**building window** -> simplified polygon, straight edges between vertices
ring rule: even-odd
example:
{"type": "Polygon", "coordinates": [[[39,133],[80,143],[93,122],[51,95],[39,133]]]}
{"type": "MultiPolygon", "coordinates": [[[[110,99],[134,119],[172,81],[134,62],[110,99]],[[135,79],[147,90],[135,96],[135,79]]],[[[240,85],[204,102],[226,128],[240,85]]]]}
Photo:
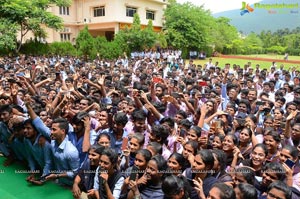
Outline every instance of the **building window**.
{"type": "Polygon", "coordinates": [[[146,19],[153,20],[155,19],[155,13],[156,12],[147,10],[146,13],[146,19]]]}
{"type": "Polygon", "coordinates": [[[95,7],[93,8],[94,10],[94,17],[106,16],[105,15],[105,7],[103,6],[99,7],[95,7]]]}
{"type": "Polygon", "coordinates": [[[69,15],[69,7],[61,6],[59,8],[59,14],[62,15],[69,15]]]}
{"type": "Polygon", "coordinates": [[[70,41],[70,35],[72,34],[68,33],[61,33],[60,35],[61,41],[70,41]]]}
{"type": "Polygon", "coordinates": [[[126,7],[126,16],[129,17],[133,17],[134,15],[137,11],[137,9],[132,7],[126,7]]]}

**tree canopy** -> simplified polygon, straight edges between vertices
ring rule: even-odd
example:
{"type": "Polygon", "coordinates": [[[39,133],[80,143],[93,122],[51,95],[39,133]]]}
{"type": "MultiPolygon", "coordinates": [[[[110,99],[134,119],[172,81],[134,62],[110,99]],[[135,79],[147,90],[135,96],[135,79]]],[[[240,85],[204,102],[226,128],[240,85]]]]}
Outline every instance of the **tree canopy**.
{"type": "MultiPolygon", "coordinates": [[[[17,29],[20,33],[20,41],[18,41],[19,45],[16,51],[19,51],[22,43],[23,37],[30,31],[37,37],[46,36],[45,30],[42,28],[45,27],[54,28],[52,29],[59,30],[62,26],[62,19],[58,16],[51,12],[47,10],[49,7],[57,5],[58,6],[67,6],[71,4],[71,0],[2,0],[0,8],[0,24],[9,25],[6,27],[16,27],[14,30],[14,37],[10,36],[10,38],[7,38],[5,33],[9,32],[9,34],[12,34],[11,30],[4,30],[0,29],[0,40],[11,41],[12,38],[17,42],[17,29]]],[[[9,42],[7,46],[3,46],[0,42],[1,48],[11,48],[15,46],[10,42],[9,42]]]]}

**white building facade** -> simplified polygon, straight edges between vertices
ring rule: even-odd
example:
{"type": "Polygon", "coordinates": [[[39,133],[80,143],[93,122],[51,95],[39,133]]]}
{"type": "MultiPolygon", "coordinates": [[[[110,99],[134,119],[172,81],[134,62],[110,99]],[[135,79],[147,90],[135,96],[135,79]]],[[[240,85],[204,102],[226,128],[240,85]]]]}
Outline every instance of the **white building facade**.
{"type": "MultiPolygon", "coordinates": [[[[49,10],[62,18],[64,27],[62,30],[58,31],[47,29],[47,37],[45,42],[50,43],[57,41],[69,41],[73,43],[79,32],[86,24],[90,32],[94,37],[99,36],[104,36],[109,40],[113,40],[114,34],[133,23],[133,16],[136,12],[140,17],[142,27],[146,27],[149,20],[152,20],[154,31],[159,32],[162,28],[164,19],[163,18],[164,10],[167,4],[167,0],[74,0],[70,7],[57,7],[57,6],[49,8],[49,10]]],[[[32,35],[28,35],[25,39],[32,39],[32,35]]]]}

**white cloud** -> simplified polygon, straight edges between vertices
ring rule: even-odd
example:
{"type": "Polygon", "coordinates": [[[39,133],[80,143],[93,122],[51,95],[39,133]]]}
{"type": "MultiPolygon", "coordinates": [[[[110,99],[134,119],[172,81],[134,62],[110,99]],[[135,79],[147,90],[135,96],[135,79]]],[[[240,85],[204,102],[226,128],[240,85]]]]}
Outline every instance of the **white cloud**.
{"type": "Polygon", "coordinates": [[[204,5],[204,8],[207,9],[211,10],[212,13],[216,13],[224,11],[236,9],[240,9],[242,5],[242,2],[244,1],[247,3],[251,4],[259,2],[260,0],[177,0],[178,3],[191,2],[192,4],[200,6],[200,5],[204,5]]]}

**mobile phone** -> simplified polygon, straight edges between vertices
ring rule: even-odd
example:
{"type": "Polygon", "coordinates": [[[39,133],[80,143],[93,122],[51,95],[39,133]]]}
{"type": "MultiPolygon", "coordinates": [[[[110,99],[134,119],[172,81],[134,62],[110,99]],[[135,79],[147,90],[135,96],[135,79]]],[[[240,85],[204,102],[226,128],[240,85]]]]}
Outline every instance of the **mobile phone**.
{"type": "Polygon", "coordinates": [[[132,169],[130,174],[129,181],[131,180],[135,181],[136,180],[139,168],[135,165],[133,165],[132,169]]]}
{"type": "Polygon", "coordinates": [[[16,83],[16,80],[14,79],[8,79],[6,80],[10,83],[16,83]]]}
{"type": "Polygon", "coordinates": [[[172,101],[172,97],[170,96],[165,96],[163,97],[166,102],[171,102],[172,101]]]}
{"type": "Polygon", "coordinates": [[[195,185],[193,181],[193,179],[187,178],[186,178],[189,183],[191,187],[195,187],[195,185]]]}
{"type": "Polygon", "coordinates": [[[46,177],[50,175],[51,174],[49,174],[41,176],[38,180],[42,182],[45,182],[46,181],[46,177]]]}
{"type": "Polygon", "coordinates": [[[60,78],[60,74],[61,73],[57,72],[54,74],[56,75],[56,79],[59,79],[60,78]]]}
{"type": "Polygon", "coordinates": [[[128,138],[126,137],[124,137],[122,143],[122,147],[121,148],[122,150],[126,150],[128,146],[128,138]]]}
{"type": "Polygon", "coordinates": [[[264,102],[262,101],[257,101],[256,104],[258,106],[264,105],[264,102]]]}
{"type": "Polygon", "coordinates": [[[181,129],[179,133],[180,138],[181,137],[185,137],[186,135],[186,131],[183,129],[181,129]]]}
{"type": "Polygon", "coordinates": [[[236,118],[237,121],[240,126],[244,126],[246,121],[244,120],[246,119],[236,118]]]}
{"type": "Polygon", "coordinates": [[[216,125],[215,123],[216,128],[219,128],[217,129],[221,128],[221,121],[217,121],[219,120],[215,121],[216,125]]]}
{"type": "Polygon", "coordinates": [[[285,129],[286,123],[285,122],[281,122],[280,124],[280,128],[283,129],[285,129]]]}
{"type": "Polygon", "coordinates": [[[108,75],[104,78],[107,80],[113,81],[112,80],[112,76],[110,75],[108,75]]]}
{"type": "Polygon", "coordinates": [[[201,131],[201,137],[207,137],[208,136],[208,132],[206,131],[201,131]]]}
{"type": "Polygon", "coordinates": [[[288,158],[285,162],[286,165],[290,168],[292,168],[295,164],[295,162],[289,159],[288,158]]]}
{"type": "Polygon", "coordinates": [[[199,80],[198,85],[203,87],[208,85],[206,81],[200,81],[199,80]]]}
{"type": "Polygon", "coordinates": [[[157,77],[153,77],[153,81],[154,83],[158,83],[162,82],[162,79],[157,77]]]}

